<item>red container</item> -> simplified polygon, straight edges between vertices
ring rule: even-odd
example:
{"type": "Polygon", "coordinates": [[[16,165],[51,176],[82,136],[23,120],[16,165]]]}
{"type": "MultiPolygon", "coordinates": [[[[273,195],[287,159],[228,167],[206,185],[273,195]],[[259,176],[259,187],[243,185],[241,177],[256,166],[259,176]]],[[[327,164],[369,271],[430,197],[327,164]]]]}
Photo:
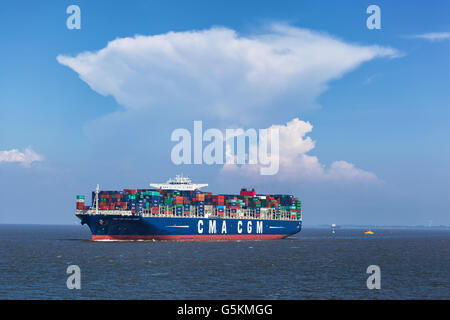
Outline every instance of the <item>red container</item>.
{"type": "Polygon", "coordinates": [[[177,204],[183,204],[184,197],[178,196],[177,195],[174,199],[174,203],[177,204]]]}
{"type": "Polygon", "coordinates": [[[248,196],[253,197],[257,194],[256,193],[255,191],[249,191],[241,190],[240,193],[241,196],[248,196]]]}

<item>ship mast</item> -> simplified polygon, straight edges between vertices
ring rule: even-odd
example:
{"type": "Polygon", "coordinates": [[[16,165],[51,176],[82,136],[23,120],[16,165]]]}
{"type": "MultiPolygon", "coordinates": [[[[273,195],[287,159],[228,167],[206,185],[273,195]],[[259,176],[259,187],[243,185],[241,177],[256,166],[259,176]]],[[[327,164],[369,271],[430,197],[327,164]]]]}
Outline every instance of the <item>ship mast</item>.
{"type": "Polygon", "coordinates": [[[100,189],[99,184],[97,184],[95,194],[95,201],[96,213],[98,216],[98,197],[100,189]]]}

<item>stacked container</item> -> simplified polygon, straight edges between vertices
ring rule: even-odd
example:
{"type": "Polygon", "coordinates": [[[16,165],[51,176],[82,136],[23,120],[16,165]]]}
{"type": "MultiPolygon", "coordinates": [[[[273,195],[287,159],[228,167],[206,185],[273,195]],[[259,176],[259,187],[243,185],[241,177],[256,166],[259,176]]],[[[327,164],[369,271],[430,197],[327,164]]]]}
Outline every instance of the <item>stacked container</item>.
{"type": "Polygon", "coordinates": [[[81,195],[77,195],[79,196],[76,196],[76,209],[79,210],[85,210],[84,201],[85,203],[85,196],[81,195]]]}
{"type": "MultiPolygon", "coordinates": [[[[280,217],[280,210],[287,211],[291,218],[301,219],[301,201],[291,195],[256,195],[255,190],[249,191],[242,189],[239,195],[226,195],[222,194],[214,195],[210,192],[192,191],[161,190],[147,189],[125,189],[122,191],[103,191],[99,192],[99,210],[127,210],[133,213],[143,213],[145,212],[156,215],[162,212],[179,216],[186,216],[194,212],[201,216],[204,216],[207,207],[208,211],[215,211],[218,216],[225,216],[225,212],[229,212],[232,217],[236,217],[239,209],[250,209],[257,219],[261,216],[261,208],[275,209],[275,217],[280,217]]],[[[77,210],[86,210],[85,201],[84,196],[77,196],[77,210]]],[[[92,196],[92,202],[94,205],[95,195],[93,191],[92,196]]]]}

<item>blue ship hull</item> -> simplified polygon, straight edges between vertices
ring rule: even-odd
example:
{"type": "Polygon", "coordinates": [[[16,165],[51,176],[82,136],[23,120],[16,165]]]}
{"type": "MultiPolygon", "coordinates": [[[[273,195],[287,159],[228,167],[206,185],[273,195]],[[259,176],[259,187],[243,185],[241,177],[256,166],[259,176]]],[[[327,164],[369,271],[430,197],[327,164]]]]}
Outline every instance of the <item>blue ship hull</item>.
{"type": "Polygon", "coordinates": [[[76,214],[80,219],[82,224],[87,224],[92,232],[92,240],[189,240],[193,241],[210,240],[252,240],[281,239],[300,232],[302,227],[302,222],[298,220],[271,220],[249,219],[226,218],[178,217],[153,217],[131,216],[104,214],[93,215],[83,214],[76,214]]]}

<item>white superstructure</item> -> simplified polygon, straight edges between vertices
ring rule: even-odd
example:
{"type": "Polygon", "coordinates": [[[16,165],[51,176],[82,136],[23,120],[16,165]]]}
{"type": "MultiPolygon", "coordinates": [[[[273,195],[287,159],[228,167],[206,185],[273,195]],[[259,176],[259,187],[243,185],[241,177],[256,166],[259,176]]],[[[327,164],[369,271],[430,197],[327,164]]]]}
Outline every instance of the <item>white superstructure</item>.
{"type": "Polygon", "coordinates": [[[181,175],[175,175],[177,176],[173,179],[169,179],[166,183],[162,183],[160,184],[154,183],[150,184],[150,186],[157,189],[170,190],[190,191],[197,190],[201,188],[206,187],[209,185],[207,184],[193,184],[189,178],[181,175]]]}

